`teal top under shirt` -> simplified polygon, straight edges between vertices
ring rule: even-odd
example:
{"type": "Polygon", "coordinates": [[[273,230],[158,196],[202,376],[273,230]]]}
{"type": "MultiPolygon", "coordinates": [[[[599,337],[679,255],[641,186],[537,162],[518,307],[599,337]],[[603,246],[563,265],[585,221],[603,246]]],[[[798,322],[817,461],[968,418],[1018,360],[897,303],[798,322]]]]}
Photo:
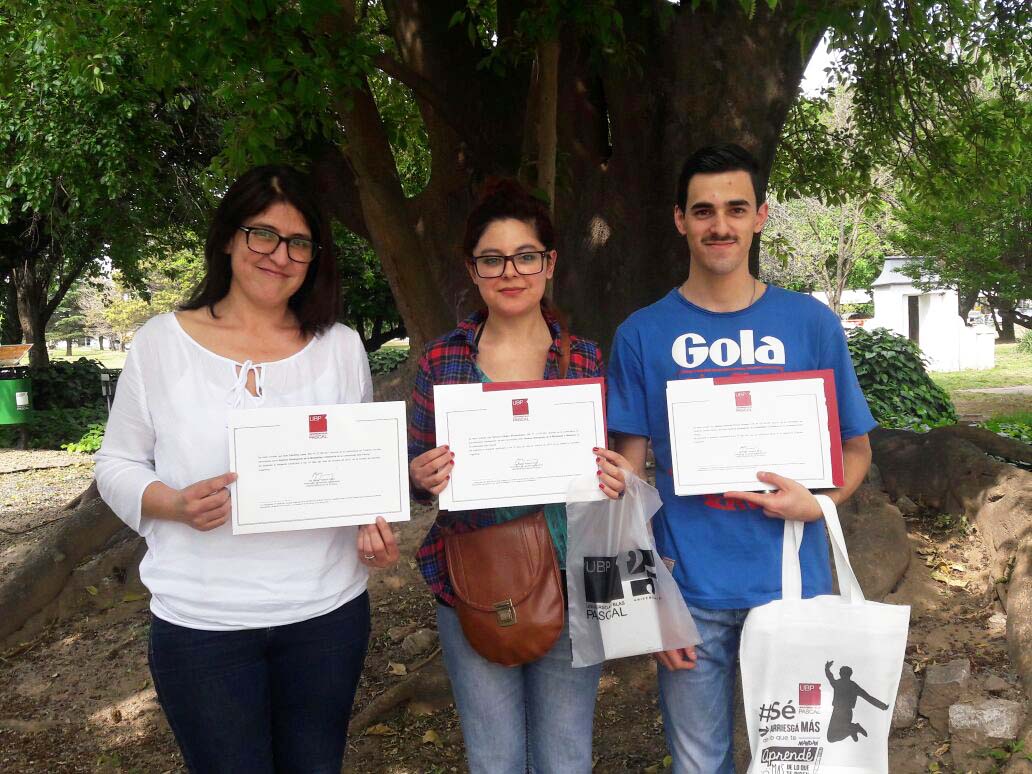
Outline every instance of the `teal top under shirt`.
{"type": "MultiPolygon", "coordinates": [[[[556,551],[559,568],[565,570],[567,547],[567,521],[565,504],[547,504],[542,506],[529,505],[525,506],[497,507],[495,512],[499,522],[506,522],[542,510],[556,551]]],[[[491,383],[491,379],[474,362],[474,368],[482,383],[491,383]]]]}

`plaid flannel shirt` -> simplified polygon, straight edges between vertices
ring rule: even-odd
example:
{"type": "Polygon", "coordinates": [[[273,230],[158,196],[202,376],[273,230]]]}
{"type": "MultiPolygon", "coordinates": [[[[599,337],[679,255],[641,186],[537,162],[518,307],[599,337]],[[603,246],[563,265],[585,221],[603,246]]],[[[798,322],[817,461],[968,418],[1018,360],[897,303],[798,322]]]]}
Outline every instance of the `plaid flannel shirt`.
{"type": "MultiPolygon", "coordinates": [[[[434,419],[434,403],[433,388],[434,384],[460,384],[481,382],[475,367],[477,348],[474,341],[478,327],[488,317],[485,309],[470,316],[448,334],[428,344],[419,362],[412,399],[412,412],[409,424],[408,456],[410,460],[437,446],[434,419]]],[[[417,552],[416,558],[425,581],[436,596],[450,605],[454,605],[455,598],[448,578],[441,527],[446,527],[456,532],[470,531],[498,523],[494,508],[456,512],[440,511],[435,521],[417,552]]],[[[588,378],[603,376],[603,362],[599,346],[594,342],[570,335],[570,357],[567,378],[588,378]]],[[[545,317],[553,339],[547,358],[543,378],[547,380],[559,378],[560,339],[561,329],[557,320],[546,313],[545,317]]],[[[423,503],[433,500],[427,492],[413,491],[414,498],[423,503]]]]}

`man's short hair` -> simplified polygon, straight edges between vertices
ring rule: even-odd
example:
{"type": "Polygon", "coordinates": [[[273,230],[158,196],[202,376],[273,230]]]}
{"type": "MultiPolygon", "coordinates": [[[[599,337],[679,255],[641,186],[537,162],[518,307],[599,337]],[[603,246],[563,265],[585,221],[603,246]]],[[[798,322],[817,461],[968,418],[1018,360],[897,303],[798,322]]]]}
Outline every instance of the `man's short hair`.
{"type": "Polygon", "coordinates": [[[682,209],[686,206],[687,191],[690,180],[695,174],[708,174],[735,171],[746,171],[751,177],[758,208],[765,200],[765,190],[766,182],[761,174],[758,162],[753,155],[738,144],[727,143],[707,146],[697,150],[685,161],[680,173],[678,182],[676,206],[682,209]]]}

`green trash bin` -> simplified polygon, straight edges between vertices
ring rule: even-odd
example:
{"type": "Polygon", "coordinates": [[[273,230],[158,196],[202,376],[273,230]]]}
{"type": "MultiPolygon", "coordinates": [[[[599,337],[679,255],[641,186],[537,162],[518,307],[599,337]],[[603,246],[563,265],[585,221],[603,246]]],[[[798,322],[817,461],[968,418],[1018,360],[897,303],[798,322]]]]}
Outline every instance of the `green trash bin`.
{"type": "Polygon", "coordinates": [[[0,372],[0,425],[24,425],[30,420],[32,412],[32,393],[28,367],[1,367],[0,372]]]}

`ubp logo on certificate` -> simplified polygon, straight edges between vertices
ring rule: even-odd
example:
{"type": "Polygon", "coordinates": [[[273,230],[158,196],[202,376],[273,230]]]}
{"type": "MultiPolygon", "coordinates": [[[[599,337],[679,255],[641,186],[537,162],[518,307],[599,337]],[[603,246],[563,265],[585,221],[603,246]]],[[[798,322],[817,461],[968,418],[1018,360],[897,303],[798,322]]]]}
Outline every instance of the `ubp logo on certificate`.
{"type": "Polygon", "coordinates": [[[315,414],[308,417],[309,425],[309,439],[316,439],[325,438],[328,431],[327,414],[315,414]]]}

